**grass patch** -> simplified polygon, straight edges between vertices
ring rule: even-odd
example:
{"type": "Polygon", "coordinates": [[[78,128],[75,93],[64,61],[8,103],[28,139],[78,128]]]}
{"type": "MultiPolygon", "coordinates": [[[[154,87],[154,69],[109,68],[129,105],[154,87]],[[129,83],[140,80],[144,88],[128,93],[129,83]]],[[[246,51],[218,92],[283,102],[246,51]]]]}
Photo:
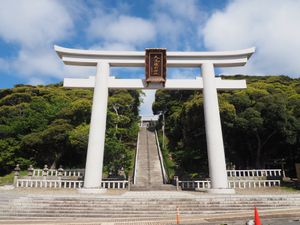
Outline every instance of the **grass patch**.
{"type": "Polygon", "coordinates": [[[294,186],[281,186],[280,188],[285,191],[292,192],[299,192],[300,191],[300,187],[294,186]]]}
{"type": "MultiPolygon", "coordinates": [[[[162,139],[163,139],[162,135],[162,131],[160,129],[158,132],[159,145],[160,144],[162,154],[166,171],[167,174],[170,180],[170,182],[173,178],[175,174],[175,162],[170,159],[169,157],[170,153],[168,148],[167,147],[163,148],[162,143],[163,143],[162,139]]],[[[167,146],[168,140],[165,136],[165,146],[167,146]]]]}
{"type": "MultiPolygon", "coordinates": [[[[14,172],[11,172],[11,173],[4,176],[0,177],[0,186],[6,185],[10,185],[13,184],[14,176],[14,172]]],[[[25,176],[27,173],[27,171],[20,171],[20,176],[25,176]]]]}

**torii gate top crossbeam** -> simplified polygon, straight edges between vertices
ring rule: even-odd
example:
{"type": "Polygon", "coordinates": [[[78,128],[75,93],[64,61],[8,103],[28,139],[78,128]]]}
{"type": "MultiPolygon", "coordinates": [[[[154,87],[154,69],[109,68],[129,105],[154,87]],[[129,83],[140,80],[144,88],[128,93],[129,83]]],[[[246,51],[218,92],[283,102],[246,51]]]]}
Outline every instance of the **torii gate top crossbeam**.
{"type": "MultiPolygon", "coordinates": [[[[145,51],[108,51],[86,50],[73,49],[69,48],[65,48],[58,46],[54,46],[55,50],[64,63],[68,65],[87,66],[96,66],[99,61],[104,61],[109,62],[110,66],[119,67],[144,67],[145,63],[145,51]]],[[[199,67],[203,64],[208,62],[212,63],[216,67],[228,67],[241,66],[245,65],[250,56],[255,52],[255,47],[252,48],[234,51],[212,52],[181,52],[167,51],[167,67],[199,67]]]]}

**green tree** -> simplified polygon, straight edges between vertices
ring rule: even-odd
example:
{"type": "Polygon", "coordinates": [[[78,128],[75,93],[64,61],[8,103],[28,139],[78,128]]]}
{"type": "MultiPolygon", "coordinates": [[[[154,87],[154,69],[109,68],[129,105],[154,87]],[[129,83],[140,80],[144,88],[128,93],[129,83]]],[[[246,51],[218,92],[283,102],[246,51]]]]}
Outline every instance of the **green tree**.
{"type": "MultiPolygon", "coordinates": [[[[84,167],[87,147],[91,107],[93,94],[93,90],[89,89],[69,89],[63,88],[61,84],[52,84],[45,86],[16,85],[14,88],[0,90],[0,171],[1,175],[10,172],[18,162],[24,169],[30,164],[40,167],[46,164],[53,167],[57,167],[61,163],[65,168],[84,167]]],[[[129,157],[129,166],[125,171],[130,171],[132,167],[131,159],[136,146],[136,140],[138,129],[137,124],[139,119],[138,112],[140,91],[115,90],[111,90],[109,94],[109,100],[107,130],[107,143],[105,151],[105,155],[114,155],[116,150],[109,146],[121,146],[116,153],[117,156],[119,151],[125,154],[125,159],[129,157]]],[[[118,157],[107,157],[114,161],[106,160],[105,163],[117,165],[114,160],[119,160],[118,157]]],[[[125,162],[124,166],[128,166],[125,162]]]]}
{"type": "MultiPolygon", "coordinates": [[[[224,143],[227,163],[232,162],[239,168],[257,168],[269,166],[279,160],[285,160],[290,171],[294,170],[294,164],[299,158],[300,149],[299,148],[299,124],[300,120],[299,113],[299,107],[300,79],[294,79],[284,76],[268,76],[260,77],[239,75],[237,76],[223,76],[222,79],[247,79],[248,86],[247,89],[238,91],[220,91],[218,93],[224,143]]],[[[156,97],[153,107],[154,113],[158,114],[162,111],[164,111],[166,123],[166,133],[168,140],[167,149],[172,153],[172,157],[177,167],[177,175],[181,172],[191,177],[195,174],[207,173],[207,162],[205,136],[205,126],[203,112],[203,102],[202,93],[197,91],[170,91],[160,90],[156,92],[156,97]]]]}

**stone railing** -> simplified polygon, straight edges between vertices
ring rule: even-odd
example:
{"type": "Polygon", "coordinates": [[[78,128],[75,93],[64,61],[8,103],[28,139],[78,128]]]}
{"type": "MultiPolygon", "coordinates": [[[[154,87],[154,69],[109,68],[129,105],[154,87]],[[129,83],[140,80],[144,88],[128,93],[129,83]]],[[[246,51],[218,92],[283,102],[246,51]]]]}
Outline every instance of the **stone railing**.
{"type": "MultiPolygon", "coordinates": [[[[47,165],[45,165],[44,169],[34,169],[31,165],[28,169],[28,173],[27,176],[20,176],[20,168],[18,164],[15,169],[14,184],[16,187],[23,188],[64,188],[77,189],[83,187],[83,182],[82,178],[84,174],[84,169],[72,169],[64,170],[61,166],[58,170],[52,169],[48,169],[47,165]]],[[[129,188],[128,184],[128,180],[102,180],[101,187],[108,189],[124,189],[129,188]]]]}
{"type": "Polygon", "coordinates": [[[284,171],[283,171],[280,169],[254,169],[252,170],[227,170],[227,176],[230,177],[280,177],[285,176],[284,171]]]}
{"type": "MultiPolygon", "coordinates": [[[[232,180],[228,182],[230,188],[238,189],[253,188],[272,187],[276,186],[280,186],[281,183],[280,180],[232,180]]],[[[178,181],[179,183],[179,187],[180,185],[183,190],[186,189],[190,189],[188,190],[194,189],[199,190],[204,189],[202,190],[209,189],[211,186],[211,182],[209,181],[178,181]]]]}
{"type": "Polygon", "coordinates": [[[281,181],[279,180],[236,180],[234,181],[229,181],[229,187],[234,189],[237,188],[241,189],[250,188],[255,188],[270,187],[279,186],[281,185],[281,181]]]}
{"type": "MultiPolygon", "coordinates": [[[[16,187],[21,188],[60,188],[75,189],[82,188],[83,186],[83,181],[65,180],[48,180],[38,179],[40,180],[34,179],[36,180],[28,179],[17,179],[16,183],[16,187]]],[[[101,183],[102,188],[109,189],[127,189],[128,185],[128,181],[124,180],[120,181],[102,181],[102,185],[101,183]]]]}
{"type": "Polygon", "coordinates": [[[179,182],[179,186],[181,186],[181,189],[190,189],[188,190],[193,189],[209,189],[211,187],[210,182],[211,181],[177,181],[179,182]]]}
{"type": "Polygon", "coordinates": [[[45,180],[39,179],[41,180],[23,179],[17,179],[16,183],[16,187],[23,188],[71,188],[69,189],[74,188],[72,189],[82,188],[83,184],[83,181],[79,181],[63,180],[45,180]]]}
{"type": "Polygon", "coordinates": [[[117,181],[113,180],[115,181],[102,181],[101,185],[103,187],[101,188],[110,189],[127,189],[128,187],[128,181],[126,180],[117,181]]]}
{"type": "Polygon", "coordinates": [[[33,177],[49,176],[52,177],[83,177],[84,175],[84,169],[68,169],[64,170],[61,165],[59,168],[60,169],[49,169],[47,165],[45,165],[43,169],[36,169],[31,166],[28,169],[28,176],[33,177]]]}
{"type": "Polygon", "coordinates": [[[135,156],[135,160],[133,174],[132,179],[133,177],[133,184],[136,184],[137,168],[138,157],[139,149],[139,141],[140,135],[138,132],[137,142],[135,156]]]}
{"type": "Polygon", "coordinates": [[[164,161],[161,150],[160,145],[158,138],[158,135],[156,129],[155,131],[155,135],[156,143],[158,150],[158,154],[161,167],[163,179],[163,181],[165,184],[169,182],[168,176],[166,172],[165,167],[164,161]]]}
{"type": "Polygon", "coordinates": [[[34,169],[33,172],[32,176],[34,177],[45,176],[67,176],[82,177],[84,175],[84,171],[76,170],[65,170],[60,172],[59,170],[51,169],[50,169],[46,171],[42,169],[34,169]]]}

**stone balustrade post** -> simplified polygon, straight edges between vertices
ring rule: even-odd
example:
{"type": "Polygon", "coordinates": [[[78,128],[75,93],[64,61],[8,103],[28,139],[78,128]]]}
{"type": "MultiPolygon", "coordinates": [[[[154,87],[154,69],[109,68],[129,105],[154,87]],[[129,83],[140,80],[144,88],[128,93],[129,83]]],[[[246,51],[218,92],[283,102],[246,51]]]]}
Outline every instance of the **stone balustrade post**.
{"type": "Polygon", "coordinates": [[[43,172],[43,177],[45,180],[48,175],[48,172],[49,170],[47,165],[44,165],[43,172]]]}
{"type": "Polygon", "coordinates": [[[64,169],[63,170],[62,166],[61,164],[58,170],[58,177],[60,181],[63,175],[64,169]]]}
{"type": "Polygon", "coordinates": [[[18,163],[14,169],[14,178],[13,182],[14,186],[16,186],[18,177],[19,177],[20,173],[20,168],[18,163]]]}
{"type": "Polygon", "coordinates": [[[179,180],[178,176],[174,176],[174,178],[173,178],[176,186],[176,190],[179,191],[179,180]]]}
{"type": "Polygon", "coordinates": [[[128,175],[128,190],[129,192],[131,188],[132,176],[128,175]]]}
{"type": "Polygon", "coordinates": [[[34,169],[32,165],[30,165],[28,169],[27,168],[29,180],[30,179],[32,178],[34,169]]]}

